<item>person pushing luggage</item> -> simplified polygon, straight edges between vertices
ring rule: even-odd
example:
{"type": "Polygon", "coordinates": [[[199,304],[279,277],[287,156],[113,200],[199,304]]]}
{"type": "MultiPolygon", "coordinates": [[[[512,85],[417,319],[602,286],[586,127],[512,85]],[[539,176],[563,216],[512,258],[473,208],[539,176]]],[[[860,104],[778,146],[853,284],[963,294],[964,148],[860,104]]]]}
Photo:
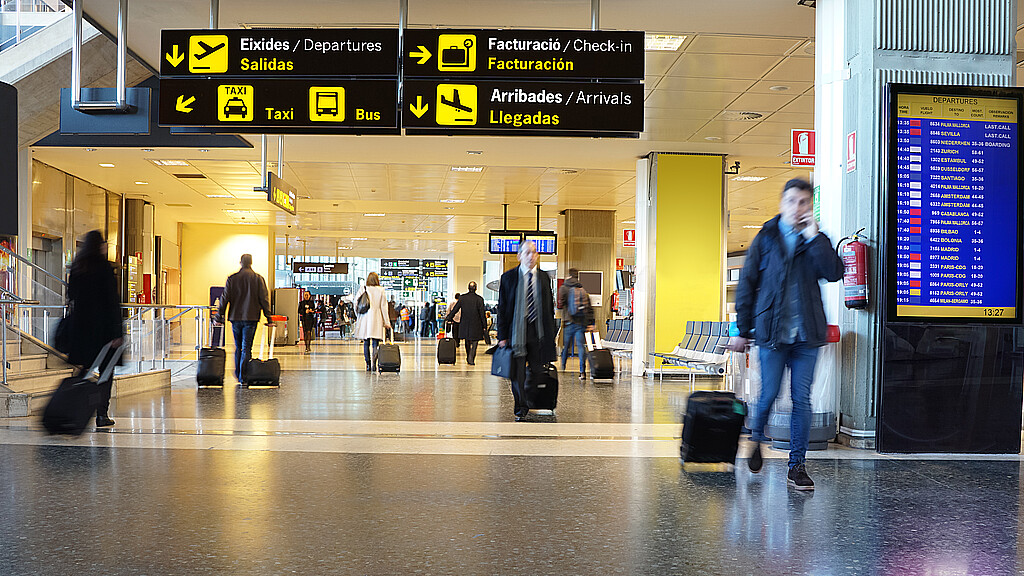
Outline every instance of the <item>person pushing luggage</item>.
{"type": "Polygon", "coordinates": [[[241,269],[227,278],[215,321],[223,324],[227,312],[227,320],[231,321],[235,344],[235,377],[239,384],[243,384],[243,368],[252,356],[252,347],[261,313],[266,319],[268,328],[272,323],[268,289],[264,278],[252,269],[252,254],[243,254],[240,259],[241,269]]]}

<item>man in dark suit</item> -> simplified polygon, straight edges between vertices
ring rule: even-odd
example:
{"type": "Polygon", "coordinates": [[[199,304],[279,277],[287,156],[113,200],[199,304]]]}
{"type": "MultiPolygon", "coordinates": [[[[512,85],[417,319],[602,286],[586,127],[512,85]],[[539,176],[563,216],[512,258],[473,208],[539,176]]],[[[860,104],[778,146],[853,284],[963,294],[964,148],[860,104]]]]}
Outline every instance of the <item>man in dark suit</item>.
{"type": "Polygon", "coordinates": [[[547,274],[538,268],[539,260],[536,246],[531,240],[521,243],[518,253],[519,266],[505,272],[500,279],[498,307],[497,338],[501,347],[512,346],[514,358],[511,383],[516,421],[522,421],[530,412],[523,390],[529,373],[540,372],[547,363],[553,362],[556,358],[553,298],[550,279],[547,274]]]}
{"type": "Polygon", "coordinates": [[[477,287],[476,282],[470,282],[468,286],[469,292],[458,297],[456,304],[450,309],[446,318],[446,322],[452,322],[455,316],[461,311],[461,320],[457,325],[457,333],[465,342],[467,361],[469,365],[475,365],[475,357],[479,341],[483,339],[486,329],[485,304],[483,298],[476,293],[477,287]]]}

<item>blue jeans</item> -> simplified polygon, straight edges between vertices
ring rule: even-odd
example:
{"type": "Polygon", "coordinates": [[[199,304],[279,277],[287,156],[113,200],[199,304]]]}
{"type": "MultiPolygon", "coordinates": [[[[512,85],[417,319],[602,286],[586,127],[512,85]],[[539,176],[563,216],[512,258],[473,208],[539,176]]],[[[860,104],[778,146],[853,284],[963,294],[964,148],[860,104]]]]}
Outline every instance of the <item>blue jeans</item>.
{"type": "Polygon", "coordinates": [[[381,339],[369,338],[363,340],[364,346],[364,359],[369,370],[377,370],[376,359],[377,361],[377,350],[381,341],[381,339]],[[373,351],[371,356],[370,347],[371,349],[371,342],[373,351]]]}
{"type": "Polygon", "coordinates": [[[251,358],[251,354],[254,338],[256,332],[258,321],[231,321],[235,345],[235,370],[234,374],[237,381],[242,382],[242,370],[244,366],[251,358]]]}
{"type": "Polygon", "coordinates": [[[791,468],[804,462],[808,446],[811,417],[810,394],[818,351],[816,347],[807,346],[805,342],[797,342],[790,345],[779,345],[775,350],[758,346],[761,376],[761,388],[752,429],[752,441],[765,442],[764,431],[771,410],[780,390],[781,382],[785,367],[790,367],[792,408],[789,464],[791,468]]]}
{"type": "Polygon", "coordinates": [[[569,323],[565,325],[565,340],[561,355],[561,364],[564,370],[571,346],[575,342],[575,347],[579,360],[579,368],[580,374],[585,374],[586,360],[585,327],[579,324],[573,323],[569,323]]]}

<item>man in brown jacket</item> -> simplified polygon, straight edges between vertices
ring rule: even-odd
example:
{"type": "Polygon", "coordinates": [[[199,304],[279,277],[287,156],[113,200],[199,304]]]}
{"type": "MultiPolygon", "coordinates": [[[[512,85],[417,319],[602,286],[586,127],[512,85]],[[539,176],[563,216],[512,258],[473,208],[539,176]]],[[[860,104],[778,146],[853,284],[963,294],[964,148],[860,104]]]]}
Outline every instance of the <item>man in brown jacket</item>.
{"type": "Polygon", "coordinates": [[[227,318],[231,323],[235,342],[235,378],[241,384],[244,365],[249,361],[255,334],[261,313],[265,316],[269,326],[271,314],[267,284],[262,276],[252,270],[252,254],[243,254],[240,261],[241,269],[227,278],[223,294],[215,321],[223,324],[226,309],[231,305],[227,318]]]}

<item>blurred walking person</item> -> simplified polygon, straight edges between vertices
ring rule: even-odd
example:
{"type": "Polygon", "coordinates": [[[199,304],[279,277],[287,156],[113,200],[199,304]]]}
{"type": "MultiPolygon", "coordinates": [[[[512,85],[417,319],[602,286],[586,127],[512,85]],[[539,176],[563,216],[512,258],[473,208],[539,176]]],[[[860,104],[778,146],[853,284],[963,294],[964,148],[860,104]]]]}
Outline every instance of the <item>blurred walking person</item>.
{"type": "Polygon", "coordinates": [[[354,296],[356,311],[358,315],[355,328],[355,337],[364,341],[364,356],[367,372],[376,371],[377,348],[385,336],[385,330],[389,326],[388,305],[385,295],[385,290],[380,284],[378,273],[371,272],[368,276],[364,285],[354,296]],[[368,300],[368,309],[360,313],[360,299],[365,295],[368,300]]]}
{"type": "Polygon", "coordinates": [[[470,282],[468,286],[469,292],[458,297],[457,301],[448,314],[446,320],[451,321],[455,318],[462,319],[456,325],[455,333],[464,340],[468,365],[475,365],[475,357],[479,341],[484,338],[487,324],[483,298],[476,293],[477,287],[476,282],[470,282]]]}
{"type": "Polygon", "coordinates": [[[268,289],[264,278],[252,269],[252,254],[243,254],[240,259],[240,270],[227,278],[215,322],[223,323],[227,311],[227,320],[231,322],[235,345],[235,377],[240,385],[243,381],[243,368],[250,359],[254,339],[261,313],[265,316],[269,327],[271,320],[271,314],[268,289]]]}
{"type": "Polygon", "coordinates": [[[306,290],[304,293],[304,299],[298,303],[298,314],[302,329],[302,334],[305,347],[305,352],[311,352],[311,343],[314,338],[317,329],[316,304],[313,300],[310,291],[306,290]]]}
{"type": "MultiPolygon", "coordinates": [[[[124,344],[124,333],[120,296],[114,271],[107,259],[107,244],[99,230],[92,230],[85,235],[81,246],[71,265],[67,288],[70,331],[68,357],[69,363],[80,366],[79,376],[84,378],[105,345],[110,344],[110,348],[98,366],[99,374],[103,374],[113,360],[118,348],[124,344]]],[[[99,399],[96,415],[96,427],[107,427],[115,424],[108,414],[113,378],[112,372],[109,378],[99,382],[99,399]]]]}

